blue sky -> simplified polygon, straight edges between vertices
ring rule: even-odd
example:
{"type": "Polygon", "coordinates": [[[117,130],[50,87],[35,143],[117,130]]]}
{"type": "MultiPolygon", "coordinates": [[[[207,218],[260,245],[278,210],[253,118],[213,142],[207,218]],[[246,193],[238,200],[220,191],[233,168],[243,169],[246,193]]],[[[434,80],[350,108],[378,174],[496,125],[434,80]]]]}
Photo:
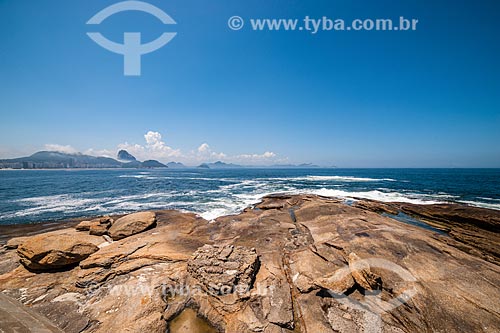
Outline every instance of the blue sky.
{"type": "Polygon", "coordinates": [[[164,27],[156,18],[142,12],[125,12],[112,16],[96,28],[85,24],[95,13],[118,1],[88,0],[0,0],[0,113],[0,157],[16,157],[46,148],[93,153],[114,154],[118,148],[126,148],[141,158],[156,158],[163,161],[178,160],[193,164],[215,159],[248,164],[299,163],[306,162],[343,167],[500,167],[500,37],[497,18],[500,7],[499,1],[359,1],[355,0],[321,1],[240,1],[148,0],[168,13],[178,24],[164,27]],[[419,19],[417,31],[321,31],[314,35],[305,31],[252,31],[248,23],[239,31],[229,30],[226,20],[236,14],[247,20],[251,18],[302,18],[306,16],[351,19],[408,17],[419,19]],[[111,40],[122,42],[124,30],[141,32],[145,41],[156,39],[163,32],[177,32],[177,36],[160,50],[142,57],[142,76],[123,77],[123,57],[105,50],[86,37],[88,31],[98,31],[111,40]]]}

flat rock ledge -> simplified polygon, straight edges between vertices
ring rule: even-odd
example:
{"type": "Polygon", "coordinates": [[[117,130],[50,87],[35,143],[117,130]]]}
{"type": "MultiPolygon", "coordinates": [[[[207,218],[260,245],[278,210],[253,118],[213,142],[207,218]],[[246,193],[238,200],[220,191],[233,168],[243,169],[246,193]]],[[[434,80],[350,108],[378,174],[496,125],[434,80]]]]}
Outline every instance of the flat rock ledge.
{"type": "MultiPolygon", "coordinates": [[[[137,213],[119,217],[100,217],[71,227],[27,237],[10,239],[0,253],[0,292],[11,300],[43,316],[64,332],[167,332],[242,333],[251,332],[284,333],[311,332],[497,332],[500,325],[500,308],[498,300],[500,281],[498,226],[500,212],[463,206],[418,206],[401,203],[387,204],[361,200],[349,205],[342,200],[310,195],[272,195],[237,215],[225,216],[209,222],[196,215],[170,210],[137,213]],[[423,228],[395,220],[402,212],[439,229],[423,228]]],[[[0,321],[0,331],[11,329],[0,321]]],[[[3,310],[0,301],[0,314],[10,312],[3,310]]]]}

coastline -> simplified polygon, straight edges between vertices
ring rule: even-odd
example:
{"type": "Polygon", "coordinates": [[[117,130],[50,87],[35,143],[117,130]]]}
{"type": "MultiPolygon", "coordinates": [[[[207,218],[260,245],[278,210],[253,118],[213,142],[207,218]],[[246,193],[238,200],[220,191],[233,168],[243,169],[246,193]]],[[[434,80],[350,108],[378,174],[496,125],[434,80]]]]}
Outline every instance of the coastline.
{"type": "Polygon", "coordinates": [[[387,202],[434,203],[456,202],[500,210],[500,201],[497,192],[500,169],[491,171],[463,170],[452,171],[437,169],[432,171],[403,169],[337,169],[333,171],[329,169],[238,169],[216,170],[183,169],[147,170],[115,170],[111,171],[67,169],[71,172],[54,170],[30,172],[26,171],[0,173],[4,190],[0,196],[0,224],[31,223],[98,215],[128,213],[143,210],[176,209],[194,212],[210,219],[229,214],[238,213],[264,196],[272,193],[313,194],[342,198],[346,200],[369,199],[387,202]]]}
{"type": "MultiPolygon", "coordinates": [[[[127,328],[133,331],[180,332],[182,327],[209,328],[208,332],[295,332],[318,331],[325,332],[366,330],[365,321],[356,309],[339,303],[328,295],[332,290],[357,299],[370,290],[380,288],[384,299],[402,295],[397,278],[375,264],[382,259],[406,271],[414,277],[416,294],[404,307],[394,308],[381,317],[384,329],[413,331],[421,327],[451,331],[467,327],[469,331],[490,332],[487,328],[500,325],[500,314],[494,300],[484,296],[497,292],[500,281],[498,228],[500,211],[459,206],[444,208],[414,205],[404,203],[390,204],[366,200],[348,204],[341,200],[313,195],[276,195],[266,196],[260,203],[237,214],[220,217],[211,222],[190,213],[167,210],[101,218],[88,222],[73,220],[58,225],[50,224],[29,225],[31,237],[11,240],[9,247],[0,251],[0,290],[7,296],[45,316],[65,332],[105,332],[127,328]],[[433,220],[446,234],[401,222],[383,215],[396,213],[400,210],[433,220]],[[235,281],[247,281],[249,289],[240,295],[234,290],[228,294],[212,293],[212,283],[234,286],[235,281]],[[171,286],[178,291],[179,286],[199,286],[199,293],[172,293],[171,286]],[[355,269],[342,279],[345,265],[354,267],[363,262],[362,274],[358,276],[355,269]],[[76,254],[60,258],[65,252],[79,249],[76,254]],[[86,248],[91,250],[82,257],[81,251],[86,248]],[[460,296],[450,301],[449,294],[460,296]],[[267,307],[274,303],[281,307],[267,307]],[[144,226],[137,230],[137,223],[144,226]],[[44,253],[45,259],[37,255],[44,253]]],[[[21,226],[12,235],[23,230],[21,226]]]]}
{"type": "MultiPolygon", "coordinates": [[[[486,252],[482,259],[496,261],[495,256],[500,257],[499,237],[500,229],[500,210],[479,207],[460,203],[417,204],[402,202],[387,202],[358,198],[351,202],[344,199],[305,193],[299,194],[275,193],[264,196],[257,202],[235,213],[218,216],[214,219],[223,219],[242,214],[247,210],[252,209],[267,199],[283,196],[313,196],[355,207],[372,211],[395,220],[401,223],[408,223],[417,227],[442,232],[464,245],[463,251],[470,251],[477,247],[486,252]],[[398,218],[398,214],[406,214],[417,223],[398,218]],[[489,243],[493,238],[497,246],[493,246],[489,243]],[[480,234],[487,233],[487,237],[480,234]],[[469,234],[464,238],[464,233],[469,234]]],[[[74,227],[82,221],[96,219],[100,216],[82,216],[79,217],[54,221],[43,221],[26,224],[14,224],[0,225],[0,246],[5,245],[10,238],[29,236],[74,227]]],[[[186,211],[179,211],[179,213],[193,214],[201,218],[203,214],[186,211]]],[[[111,214],[110,217],[117,219],[127,214],[111,214]]],[[[172,211],[171,209],[157,211],[172,211]]]]}

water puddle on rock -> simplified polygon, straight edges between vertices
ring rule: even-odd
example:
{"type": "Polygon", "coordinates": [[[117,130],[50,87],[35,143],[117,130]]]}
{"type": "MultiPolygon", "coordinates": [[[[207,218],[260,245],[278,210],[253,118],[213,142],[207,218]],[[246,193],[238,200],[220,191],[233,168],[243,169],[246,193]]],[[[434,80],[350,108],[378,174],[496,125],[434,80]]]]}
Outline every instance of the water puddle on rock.
{"type": "Polygon", "coordinates": [[[206,321],[198,316],[196,311],[190,308],[186,308],[177,316],[169,323],[169,333],[217,333],[219,332],[206,321]]]}
{"type": "Polygon", "coordinates": [[[424,229],[432,231],[442,235],[447,235],[446,231],[445,230],[436,228],[426,223],[416,219],[402,212],[400,212],[396,215],[387,213],[383,213],[380,215],[391,218],[404,223],[423,228],[424,229]]]}

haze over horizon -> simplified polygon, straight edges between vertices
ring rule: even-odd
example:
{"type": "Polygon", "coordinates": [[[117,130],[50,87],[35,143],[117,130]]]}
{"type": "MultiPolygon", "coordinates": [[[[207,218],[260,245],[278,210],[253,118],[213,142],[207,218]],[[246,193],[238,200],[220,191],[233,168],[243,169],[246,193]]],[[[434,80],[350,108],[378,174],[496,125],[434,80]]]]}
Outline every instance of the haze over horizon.
{"type": "MultiPolygon", "coordinates": [[[[496,17],[500,7],[500,2],[404,1],[363,2],[363,6],[347,2],[316,1],[309,2],[255,1],[246,3],[223,0],[201,6],[193,0],[147,1],[168,13],[178,23],[167,30],[178,32],[174,40],[163,48],[142,58],[142,77],[123,77],[123,56],[103,50],[85,35],[93,29],[85,24],[97,12],[117,1],[106,0],[38,2],[19,0],[0,2],[0,34],[2,41],[0,56],[0,76],[4,83],[0,92],[0,158],[26,156],[40,150],[54,150],[116,157],[117,149],[125,149],[140,159],[156,159],[163,162],[178,161],[191,165],[219,160],[229,163],[257,165],[314,163],[322,166],[355,167],[500,167],[500,67],[498,57],[500,46],[496,17]],[[248,25],[238,32],[227,27],[228,18],[235,15],[245,18],[296,18],[309,17],[355,18],[406,17],[419,19],[418,30],[409,32],[357,31],[346,32],[252,31],[248,25]]],[[[156,38],[166,29],[157,19],[141,12],[123,12],[109,18],[96,29],[111,40],[121,42],[124,31],[140,31],[148,42],[156,38]]]]}

